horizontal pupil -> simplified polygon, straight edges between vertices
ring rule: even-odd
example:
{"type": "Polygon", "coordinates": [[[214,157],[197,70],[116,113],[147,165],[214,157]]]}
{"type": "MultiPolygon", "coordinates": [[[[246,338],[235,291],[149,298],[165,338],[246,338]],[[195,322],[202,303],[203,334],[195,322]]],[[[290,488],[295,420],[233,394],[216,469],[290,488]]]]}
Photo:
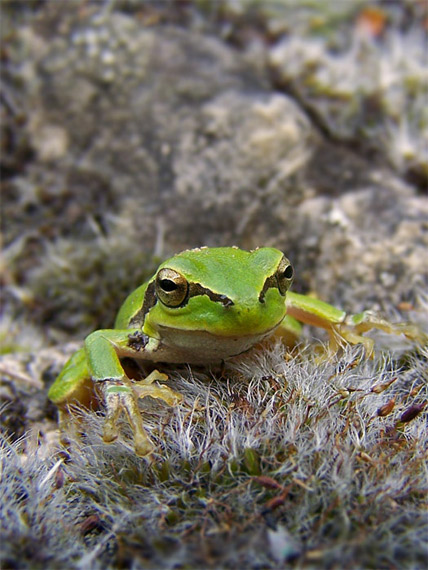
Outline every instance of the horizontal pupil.
{"type": "Polygon", "coordinates": [[[173,291],[177,289],[177,284],[173,281],[168,279],[164,279],[160,281],[160,284],[163,290],[167,292],[169,292],[173,291]]]}

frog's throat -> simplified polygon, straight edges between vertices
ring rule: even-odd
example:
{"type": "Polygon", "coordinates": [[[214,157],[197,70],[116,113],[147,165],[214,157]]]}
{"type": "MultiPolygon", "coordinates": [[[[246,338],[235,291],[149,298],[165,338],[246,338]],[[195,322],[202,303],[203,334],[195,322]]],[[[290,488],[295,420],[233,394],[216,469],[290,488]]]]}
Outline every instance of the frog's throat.
{"type": "Polygon", "coordinates": [[[164,362],[198,364],[218,363],[228,358],[245,352],[264,339],[272,333],[278,325],[268,330],[256,333],[229,335],[217,335],[210,332],[198,330],[185,330],[162,326],[158,326],[158,333],[161,339],[150,339],[151,359],[155,362],[164,362]]]}

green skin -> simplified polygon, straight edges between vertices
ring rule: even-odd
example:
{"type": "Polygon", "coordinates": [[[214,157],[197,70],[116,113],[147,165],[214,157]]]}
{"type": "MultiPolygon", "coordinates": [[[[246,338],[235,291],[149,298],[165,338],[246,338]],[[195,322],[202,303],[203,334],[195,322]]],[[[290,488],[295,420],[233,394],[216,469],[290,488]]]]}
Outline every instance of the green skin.
{"type": "Polygon", "coordinates": [[[59,406],[63,419],[73,401],[87,404],[96,390],[106,406],[106,419],[104,427],[104,442],[113,442],[119,435],[117,420],[124,410],[133,429],[135,452],[143,457],[154,449],[144,428],[137,399],[149,396],[162,399],[169,405],[176,405],[182,396],[155,380],[166,380],[167,376],[155,370],[142,381],[131,380],[126,374],[121,361],[125,356],[154,363],[160,362],[202,364],[218,363],[228,358],[244,352],[274,332],[292,344],[299,337],[302,322],[327,329],[330,336],[330,352],[334,353],[346,343],[363,344],[370,356],[373,349],[371,339],[362,336],[363,332],[375,328],[396,334],[402,333],[419,341],[421,333],[413,325],[403,324],[394,325],[369,312],[351,315],[317,299],[287,291],[292,281],[292,267],[282,252],[273,248],[262,248],[249,252],[230,247],[218,248],[203,248],[184,251],[161,264],[154,277],[131,293],[122,306],[115,321],[115,328],[95,331],[86,338],[84,346],[71,357],[49,391],[49,398],[59,406]]]}

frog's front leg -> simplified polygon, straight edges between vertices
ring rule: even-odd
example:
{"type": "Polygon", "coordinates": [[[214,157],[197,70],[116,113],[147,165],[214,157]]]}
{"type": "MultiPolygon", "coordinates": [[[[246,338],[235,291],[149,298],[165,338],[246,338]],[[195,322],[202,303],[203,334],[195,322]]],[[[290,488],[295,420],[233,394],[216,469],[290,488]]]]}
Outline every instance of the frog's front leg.
{"type": "Polygon", "coordinates": [[[373,329],[378,329],[390,334],[402,334],[411,340],[422,346],[426,345],[428,341],[428,336],[415,325],[411,323],[391,323],[371,311],[365,311],[361,313],[348,315],[345,311],[336,308],[329,304],[309,296],[302,295],[292,292],[287,292],[287,314],[281,327],[285,329],[290,333],[290,323],[297,321],[325,329],[328,333],[330,338],[329,347],[329,353],[334,354],[342,347],[347,344],[362,344],[368,356],[372,357],[374,340],[362,334],[373,329]]]}
{"type": "Polygon", "coordinates": [[[125,356],[150,360],[157,341],[147,336],[140,330],[124,330],[108,329],[96,331],[88,336],[85,342],[87,358],[92,380],[101,387],[106,407],[106,417],[103,436],[104,441],[108,443],[117,439],[119,432],[117,424],[121,413],[125,412],[134,434],[134,444],[136,453],[142,456],[146,455],[152,451],[152,445],[144,427],[137,399],[149,396],[161,399],[170,405],[180,402],[181,396],[168,387],[159,385],[155,380],[167,380],[167,375],[154,371],[145,379],[139,382],[131,381],[126,375],[121,363],[120,358],[125,356]]]}
{"type": "Polygon", "coordinates": [[[155,380],[166,380],[167,376],[154,371],[142,381],[133,381],[128,378],[119,359],[125,356],[144,359],[149,361],[153,360],[153,352],[158,346],[157,341],[138,330],[126,329],[109,329],[96,331],[88,336],[83,347],[73,354],[49,390],[48,397],[59,407],[60,417],[60,428],[69,425],[68,416],[70,405],[77,402],[85,406],[91,406],[96,397],[96,393],[104,400],[106,407],[106,417],[103,437],[106,442],[113,442],[118,436],[117,422],[122,412],[126,413],[133,431],[135,450],[138,455],[147,455],[152,449],[152,445],[144,428],[138,405],[138,398],[149,396],[160,398],[170,405],[180,402],[181,396],[166,386],[158,384],[155,380]],[[94,391],[94,384],[98,389],[94,391]]]}
{"type": "Polygon", "coordinates": [[[340,337],[352,344],[363,343],[369,356],[373,354],[373,340],[361,335],[366,332],[374,329],[381,330],[389,334],[399,335],[403,335],[408,339],[420,346],[428,346],[428,335],[419,327],[415,323],[405,322],[392,323],[384,319],[374,312],[368,310],[361,313],[346,315],[343,324],[338,325],[335,329],[340,337]]]}

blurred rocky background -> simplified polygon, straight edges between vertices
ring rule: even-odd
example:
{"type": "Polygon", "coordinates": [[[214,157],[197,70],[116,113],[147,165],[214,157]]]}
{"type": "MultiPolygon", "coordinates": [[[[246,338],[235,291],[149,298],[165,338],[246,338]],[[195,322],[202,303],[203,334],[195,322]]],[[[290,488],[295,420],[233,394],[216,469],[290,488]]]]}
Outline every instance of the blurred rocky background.
{"type": "Polygon", "coordinates": [[[159,260],[185,248],[206,245],[237,245],[247,249],[271,244],[284,250],[296,267],[295,290],[313,292],[352,311],[369,306],[376,309],[415,302],[415,294],[427,281],[428,267],[424,259],[428,245],[427,216],[428,134],[426,36],[427,18],[425,2],[322,1],[315,3],[240,1],[193,2],[83,1],[49,2],[2,1],[2,171],[3,297],[9,338],[14,329],[18,346],[26,325],[36,327],[38,339],[48,343],[76,337],[110,323],[124,296],[151,273],[159,260]]]}

